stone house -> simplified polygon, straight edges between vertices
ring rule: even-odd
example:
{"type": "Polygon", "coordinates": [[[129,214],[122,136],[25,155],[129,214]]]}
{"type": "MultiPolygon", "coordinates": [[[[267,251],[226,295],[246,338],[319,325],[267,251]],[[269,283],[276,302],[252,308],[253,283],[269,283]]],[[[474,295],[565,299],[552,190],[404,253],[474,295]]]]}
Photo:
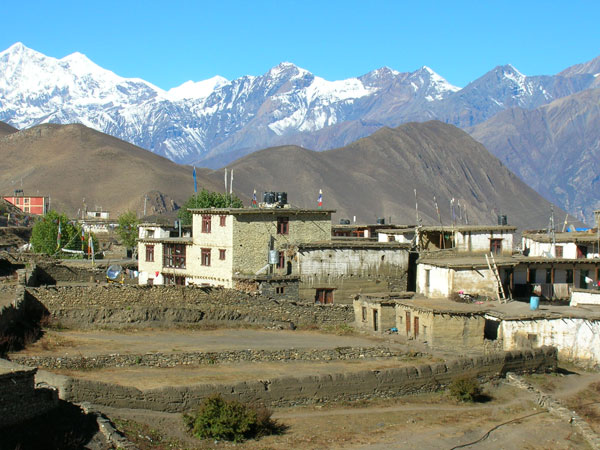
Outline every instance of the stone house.
{"type": "Polygon", "coordinates": [[[507,225],[457,225],[448,227],[436,226],[425,226],[416,228],[417,238],[417,246],[422,251],[452,250],[457,252],[472,253],[492,253],[495,255],[508,255],[512,254],[513,248],[513,234],[516,230],[516,227],[507,225]]]}
{"type": "Polygon", "coordinates": [[[407,291],[409,272],[409,244],[369,241],[362,239],[335,239],[321,242],[306,242],[288,248],[290,259],[294,262],[292,271],[300,277],[299,298],[304,301],[327,304],[328,303],[351,304],[353,297],[359,293],[390,291],[407,291]]]}
{"type": "MultiPolygon", "coordinates": [[[[573,289],[589,289],[595,287],[600,280],[600,259],[575,259],[571,260],[554,258],[526,257],[518,255],[495,257],[498,273],[506,295],[512,298],[528,298],[534,294],[546,299],[568,300],[573,289]]],[[[437,298],[448,297],[457,292],[462,291],[469,294],[497,298],[497,282],[483,255],[436,254],[432,253],[420,258],[417,265],[417,292],[425,296],[437,298]]]]}
{"type": "Polygon", "coordinates": [[[563,259],[587,259],[600,258],[600,239],[597,230],[590,230],[586,231],[563,232],[557,233],[553,236],[545,232],[527,231],[522,234],[522,247],[524,255],[535,257],[541,257],[563,259]]]}
{"type": "MultiPolygon", "coordinates": [[[[219,286],[230,288],[242,287],[248,289],[250,279],[255,276],[271,275],[285,281],[285,276],[296,277],[292,272],[292,262],[286,252],[289,247],[305,242],[328,240],[331,235],[331,210],[310,210],[285,207],[267,207],[263,208],[226,208],[192,209],[192,236],[173,237],[158,226],[153,229],[154,235],[149,237],[150,226],[140,227],[140,236],[138,240],[140,284],[169,284],[219,286]]],[[[285,291],[284,281],[281,281],[281,290],[285,291]]]]}

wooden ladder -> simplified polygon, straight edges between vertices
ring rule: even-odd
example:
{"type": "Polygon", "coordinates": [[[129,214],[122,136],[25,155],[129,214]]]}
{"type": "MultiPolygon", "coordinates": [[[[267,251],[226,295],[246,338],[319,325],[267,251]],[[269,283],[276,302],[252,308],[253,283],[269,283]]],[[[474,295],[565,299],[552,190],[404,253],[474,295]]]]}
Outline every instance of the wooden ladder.
{"type": "Polygon", "coordinates": [[[506,303],[508,300],[505,294],[503,286],[500,277],[496,262],[494,258],[493,253],[490,253],[491,256],[485,255],[489,270],[492,272],[496,280],[497,286],[497,298],[500,303],[506,303]],[[491,259],[491,264],[490,262],[491,259]]]}

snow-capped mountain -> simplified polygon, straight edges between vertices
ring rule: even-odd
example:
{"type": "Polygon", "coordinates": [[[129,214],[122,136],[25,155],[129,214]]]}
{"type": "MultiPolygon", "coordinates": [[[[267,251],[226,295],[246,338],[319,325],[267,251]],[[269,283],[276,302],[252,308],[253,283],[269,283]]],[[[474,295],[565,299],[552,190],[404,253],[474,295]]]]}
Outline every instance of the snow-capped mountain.
{"type": "Polygon", "coordinates": [[[328,81],[290,63],[282,63],[260,76],[246,76],[230,81],[218,76],[199,82],[189,81],[178,87],[165,91],[143,80],[123,78],[98,66],[81,54],[77,53],[58,59],[45,56],[18,43],[0,53],[0,119],[20,129],[47,122],[60,123],[78,122],[141,146],[178,162],[192,162],[219,151],[232,151],[242,148],[261,148],[280,137],[301,133],[310,133],[362,116],[381,102],[373,100],[401,86],[405,92],[396,100],[402,104],[418,100],[437,101],[458,90],[428,68],[411,73],[400,73],[387,68],[378,69],[361,77],[335,81],[328,81]]]}
{"type": "Polygon", "coordinates": [[[406,74],[386,67],[346,80],[328,81],[290,63],[282,63],[260,76],[246,76],[230,81],[218,76],[198,82],[189,81],[167,92],[143,80],[123,78],[98,66],[78,52],[60,59],[49,57],[17,43],[0,53],[0,120],[22,129],[40,123],[80,123],[128,141],[180,163],[228,161],[239,155],[272,145],[310,142],[312,149],[321,150],[342,146],[383,126],[396,126],[404,122],[437,119],[463,127],[479,123],[510,107],[533,108],[586,88],[594,82],[595,76],[582,70],[557,76],[526,77],[511,66],[499,66],[461,89],[452,85],[427,66],[406,74]]]}

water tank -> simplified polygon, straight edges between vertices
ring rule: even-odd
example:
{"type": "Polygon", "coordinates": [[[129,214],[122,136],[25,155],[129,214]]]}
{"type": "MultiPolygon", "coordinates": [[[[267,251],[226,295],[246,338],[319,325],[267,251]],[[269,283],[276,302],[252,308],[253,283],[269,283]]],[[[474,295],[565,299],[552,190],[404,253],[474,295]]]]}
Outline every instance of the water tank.
{"type": "Polygon", "coordinates": [[[276,193],[274,192],[264,192],[263,195],[263,202],[267,204],[274,204],[276,201],[276,193]]]}
{"type": "Polygon", "coordinates": [[[277,192],[276,194],[276,198],[277,202],[280,206],[286,205],[287,203],[287,192],[277,192]]]}
{"type": "Polygon", "coordinates": [[[377,218],[376,220],[376,224],[380,225],[384,225],[385,223],[385,219],[383,218],[377,218]]]}
{"type": "Polygon", "coordinates": [[[498,215],[498,225],[506,225],[508,224],[507,219],[507,215],[498,215]]]}
{"type": "Polygon", "coordinates": [[[278,250],[269,250],[269,264],[275,265],[278,264],[279,260],[278,250]]]}
{"type": "Polygon", "coordinates": [[[351,223],[350,219],[347,219],[343,218],[339,220],[339,223],[343,225],[349,225],[351,223]]]}

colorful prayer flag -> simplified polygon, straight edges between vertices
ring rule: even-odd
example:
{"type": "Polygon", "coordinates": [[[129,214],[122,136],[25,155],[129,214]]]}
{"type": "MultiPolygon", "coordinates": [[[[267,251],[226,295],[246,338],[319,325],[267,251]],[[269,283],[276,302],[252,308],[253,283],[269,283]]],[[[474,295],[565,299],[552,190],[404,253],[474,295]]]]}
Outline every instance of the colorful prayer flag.
{"type": "Polygon", "coordinates": [[[257,202],[256,191],[254,188],[252,203],[252,207],[255,208],[257,207],[257,202]]]}
{"type": "Polygon", "coordinates": [[[319,190],[318,204],[318,208],[321,209],[323,204],[322,195],[322,190],[319,190]]]}

